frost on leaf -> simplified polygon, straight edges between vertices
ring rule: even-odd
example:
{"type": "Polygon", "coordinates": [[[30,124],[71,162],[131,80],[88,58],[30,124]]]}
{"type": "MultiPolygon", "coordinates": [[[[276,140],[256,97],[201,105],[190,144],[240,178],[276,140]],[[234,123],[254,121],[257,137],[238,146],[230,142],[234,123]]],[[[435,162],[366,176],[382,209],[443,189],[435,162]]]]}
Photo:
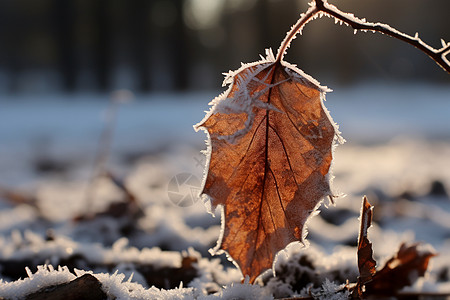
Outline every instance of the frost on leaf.
{"type": "Polygon", "coordinates": [[[337,129],[323,104],[325,90],[317,82],[294,66],[282,61],[275,60],[272,51],[267,51],[267,58],[252,64],[243,65],[239,70],[232,72],[226,77],[225,82],[230,84],[229,89],[212,102],[213,107],[195,128],[202,128],[208,132],[209,140],[209,169],[204,180],[203,194],[208,195],[211,200],[212,208],[222,205],[222,232],[215,251],[225,250],[240,268],[244,276],[248,275],[251,283],[264,271],[272,267],[276,253],[294,241],[304,241],[305,234],[304,225],[308,218],[315,210],[322,198],[330,195],[330,167],[332,159],[333,140],[339,137],[337,129]]]}

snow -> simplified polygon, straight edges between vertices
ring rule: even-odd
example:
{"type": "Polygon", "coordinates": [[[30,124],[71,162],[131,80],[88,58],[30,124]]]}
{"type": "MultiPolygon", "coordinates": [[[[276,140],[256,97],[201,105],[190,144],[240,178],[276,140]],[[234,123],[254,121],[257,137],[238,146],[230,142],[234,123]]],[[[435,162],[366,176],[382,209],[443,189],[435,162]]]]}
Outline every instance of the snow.
{"type": "Polygon", "coordinates": [[[55,269],[51,266],[44,265],[46,266],[38,266],[38,271],[34,274],[27,268],[28,278],[23,279],[13,282],[6,282],[4,283],[0,282],[0,293],[1,297],[8,299],[20,299],[29,294],[37,291],[44,287],[64,283],[70,281],[77,277],[71,273],[67,267],[59,267],[55,269]]]}
{"type": "Polygon", "coordinates": [[[344,300],[349,298],[350,293],[346,290],[342,291],[343,287],[342,285],[337,285],[326,278],[325,281],[322,286],[322,290],[318,295],[312,294],[319,299],[323,300],[327,299],[328,300],[344,300]]]}
{"type": "Polygon", "coordinates": [[[260,300],[258,299],[265,300],[270,300],[274,299],[273,296],[268,293],[268,291],[256,285],[252,285],[247,283],[248,284],[232,284],[224,287],[218,294],[201,297],[197,298],[200,300],[204,300],[223,299],[228,300],[239,299],[260,300]]]}
{"type": "MultiPolygon", "coordinates": [[[[116,272],[113,274],[103,273],[93,274],[102,284],[103,291],[112,299],[122,300],[147,299],[156,299],[160,300],[167,299],[181,300],[188,299],[193,299],[193,289],[189,288],[181,288],[169,290],[165,290],[152,287],[148,289],[137,283],[131,282],[131,277],[125,282],[125,275],[116,272]]],[[[83,271],[76,271],[77,275],[81,276],[86,273],[83,271]]]]}
{"type": "MultiPolygon", "coordinates": [[[[368,233],[379,268],[393,255],[403,241],[421,241],[431,244],[439,255],[432,258],[427,276],[405,291],[449,292],[450,246],[450,202],[448,196],[430,192],[432,182],[439,181],[450,192],[450,124],[448,120],[450,87],[418,84],[408,86],[373,83],[349,88],[335,88],[335,92],[327,94],[327,106],[348,142],[335,150],[334,171],[334,190],[348,196],[335,199],[336,206],[320,207],[321,213],[308,222],[308,239],[310,246],[306,249],[293,245],[278,255],[275,267],[277,278],[270,271],[261,276],[257,285],[242,284],[240,272],[223,257],[211,258],[207,251],[215,245],[220,232],[219,211],[215,218],[208,213],[200,200],[190,207],[178,207],[169,200],[167,190],[170,179],[178,173],[188,172],[201,179],[205,157],[198,152],[204,148],[205,135],[192,131],[192,125],[202,118],[208,102],[216,93],[136,95],[134,101],[120,105],[113,145],[107,167],[121,176],[129,190],[133,192],[144,212],[144,217],[131,224],[136,228],[131,236],[121,233],[126,219],[101,218],[76,223],[71,218],[85,212],[85,191],[103,122],[101,116],[110,103],[98,95],[49,96],[41,99],[30,96],[3,96],[0,102],[0,188],[6,188],[36,196],[38,209],[26,204],[13,204],[0,197],[0,266],[4,261],[25,260],[30,262],[29,270],[21,269],[22,279],[5,276],[5,267],[0,267],[0,297],[18,299],[43,287],[70,281],[89,272],[99,280],[110,299],[222,299],[244,298],[267,299],[305,294],[310,291],[319,297],[345,297],[334,292],[347,279],[354,282],[357,276],[356,247],[361,198],[365,193],[373,207],[374,222],[368,233]],[[139,270],[140,265],[150,265],[162,268],[180,268],[184,256],[195,258],[195,277],[178,288],[151,287],[139,270]],[[32,167],[43,157],[68,165],[65,171],[41,172],[32,167]],[[73,270],[59,264],[80,256],[94,267],[76,265],[73,270]],[[299,283],[298,272],[310,278],[309,285],[299,283]]],[[[98,182],[91,212],[101,212],[111,203],[122,201],[122,191],[105,179],[98,182]]]]}

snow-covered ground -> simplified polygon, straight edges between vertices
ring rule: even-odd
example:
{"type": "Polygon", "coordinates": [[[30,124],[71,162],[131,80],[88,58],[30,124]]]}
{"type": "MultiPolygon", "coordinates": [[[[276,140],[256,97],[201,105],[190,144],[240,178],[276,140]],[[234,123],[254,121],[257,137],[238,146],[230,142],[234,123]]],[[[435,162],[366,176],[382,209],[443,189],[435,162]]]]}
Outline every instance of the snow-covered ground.
{"type": "Polygon", "coordinates": [[[106,167],[125,183],[144,213],[141,217],[125,211],[121,216],[105,215],[73,221],[76,216],[105,211],[109,204],[126,199],[123,191],[106,178],[92,182],[93,164],[110,102],[107,98],[96,95],[52,96],[2,96],[0,102],[0,189],[35,196],[34,205],[13,203],[0,196],[0,279],[0,298],[11,299],[39,290],[43,286],[69,281],[90,271],[101,281],[110,298],[125,299],[199,299],[203,297],[228,299],[240,295],[248,299],[251,293],[255,299],[292,296],[302,292],[293,282],[291,269],[302,269],[300,256],[305,255],[313,264],[325,291],[344,283],[346,278],[354,282],[357,274],[355,245],[359,228],[358,219],[362,197],[365,193],[374,207],[374,226],[368,231],[379,266],[395,253],[402,241],[421,241],[431,244],[440,255],[433,258],[428,275],[414,285],[413,290],[450,292],[450,200],[445,191],[450,191],[450,86],[411,85],[391,86],[373,84],[340,89],[328,94],[326,105],[347,142],[336,149],[334,164],[334,192],[347,195],[336,200],[336,206],[323,207],[320,215],[312,219],[308,226],[310,247],[305,250],[293,245],[277,260],[282,279],[270,279],[270,273],[262,277],[263,287],[240,284],[240,273],[223,258],[211,258],[207,250],[214,246],[220,230],[220,220],[207,213],[203,204],[198,201],[189,206],[177,205],[177,196],[187,196],[190,190],[178,189],[173,185],[179,174],[189,174],[198,179],[202,177],[204,157],[198,152],[204,148],[204,132],[195,133],[191,126],[203,118],[208,102],[217,94],[205,93],[137,95],[133,101],[120,105],[113,140],[106,167]],[[153,288],[150,268],[167,270],[169,279],[153,288]],[[195,275],[178,278],[170,272],[180,268],[195,275]],[[186,266],[186,257],[196,262],[186,266]],[[177,289],[180,280],[185,284],[177,289]]]}

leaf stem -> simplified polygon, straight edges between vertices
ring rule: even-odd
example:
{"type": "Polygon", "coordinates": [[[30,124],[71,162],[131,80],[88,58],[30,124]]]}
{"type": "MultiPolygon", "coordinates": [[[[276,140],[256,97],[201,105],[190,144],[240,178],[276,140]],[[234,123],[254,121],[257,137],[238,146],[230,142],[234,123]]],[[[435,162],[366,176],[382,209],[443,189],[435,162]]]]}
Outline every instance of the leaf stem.
{"type": "Polygon", "coordinates": [[[284,58],[284,56],[292,41],[296,36],[299,32],[301,32],[304,26],[319,12],[319,10],[317,6],[311,6],[307,11],[306,13],[302,14],[301,15],[300,19],[293,25],[291,29],[287,34],[285,38],[282,42],[278,50],[277,54],[276,61],[279,62],[284,58]]]}

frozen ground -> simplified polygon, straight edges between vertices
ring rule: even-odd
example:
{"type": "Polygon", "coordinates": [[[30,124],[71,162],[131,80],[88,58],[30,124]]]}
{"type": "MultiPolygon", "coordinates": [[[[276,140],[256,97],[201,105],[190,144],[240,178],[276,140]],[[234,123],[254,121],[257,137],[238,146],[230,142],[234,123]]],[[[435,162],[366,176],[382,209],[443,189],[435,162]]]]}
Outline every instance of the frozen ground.
{"type": "Polygon", "coordinates": [[[190,190],[174,189],[172,179],[185,172],[201,179],[204,159],[198,152],[204,148],[204,133],[194,133],[192,125],[202,119],[208,103],[216,93],[138,96],[135,100],[120,106],[112,148],[107,166],[127,187],[136,198],[144,216],[125,210],[117,215],[110,213],[74,221],[77,216],[107,211],[108,204],[127,200],[123,191],[106,178],[97,181],[93,187],[88,185],[99,137],[104,123],[102,119],[108,107],[108,100],[95,95],[38,97],[32,96],[4,96],[0,101],[0,190],[35,196],[34,205],[15,203],[0,197],[0,279],[0,298],[20,297],[44,286],[68,281],[90,271],[100,280],[111,299],[141,299],[150,298],[173,299],[250,297],[257,299],[293,296],[307,291],[296,281],[294,269],[304,270],[301,257],[307,256],[319,277],[310,281],[316,285],[324,284],[323,290],[336,288],[329,281],[339,285],[356,279],[356,244],[361,196],[367,194],[374,207],[374,226],[369,232],[376,258],[380,265],[397,250],[402,241],[421,241],[431,244],[440,255],[433,258],[429,274],[414,285],[413,290],[450,292],[450,201],[447,193],[450,185],[450,86],[427,86],[418,84],[411,86],[368,85],[337,90],[327,96],[326,105],[348,142],[336,149],[334,165],[334,191],[348,195],[337,200],[335,206],[321,208],[322,212],[309,223],[310,247],[304,251],[293,245],[277,262],[280,279],[270,279],[270,273],[262,277],[263,287],[240,284],[240,273],[223,258],[211,258],[206,250],[215,245],[220,229],[220,219],[207,214],[201,202],[185,207],[174,204],[174,195],[188,195],[190,190]]]}

